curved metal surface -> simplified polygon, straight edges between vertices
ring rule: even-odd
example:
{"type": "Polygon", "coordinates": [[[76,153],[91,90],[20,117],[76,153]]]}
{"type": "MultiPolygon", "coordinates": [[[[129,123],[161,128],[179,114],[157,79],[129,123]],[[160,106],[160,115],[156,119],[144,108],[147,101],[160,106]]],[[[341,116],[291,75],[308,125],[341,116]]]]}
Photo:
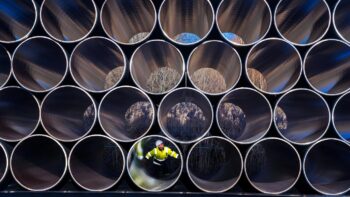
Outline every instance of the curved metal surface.
{"type": "Polygon", "coordinates": [[[350,107],[350,91],[339,98],[336,102],[333,109],[332,114],[332,123],[335,130],[340,137],[346,141],[350,143],[350,115],[349,111],[350,107]]]}
{"type": "Polygon", "coordinates": [[[349,20],[350,14],[349,9],[350,11],[350,2],[346,0],[339,0],[334,9],[333,14],[333,23],[336,31],[338,35],[339,36],[344,40],[349,43],[350,43],[350,24],[349,20]]]}
{"type": "Polygon", "coordinates": [[[3,87],[9,80],[11,76],[12,71],[11,60],[11,56],[10,54],[3,45],[0,45],[0,81],[0,87],[3,87]]]}
{"type": "Polygon", "coordinates": [[[6,179],[9,169],[9,160],[8,151],[9,151],[6,144],[4,143],[0,143],[0,175],[0,184],[4,183],[5,182],[7,178],[6,179]]]}

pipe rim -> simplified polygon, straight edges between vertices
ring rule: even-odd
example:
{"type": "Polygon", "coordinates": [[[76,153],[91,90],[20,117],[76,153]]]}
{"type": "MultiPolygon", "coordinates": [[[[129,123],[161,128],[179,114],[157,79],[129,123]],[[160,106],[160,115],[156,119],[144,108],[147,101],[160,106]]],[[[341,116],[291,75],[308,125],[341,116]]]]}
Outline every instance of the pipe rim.
{"type": "MultiPolygon", "coordinates": [[[[9,51],[2,45],[0,45],[0,48],[5,51],[6,51],[7,57],[8,55],[9,65],[8,65],[10,68],[10,72],[6,74],[8,75],[5,81],[1,84],[0,85],[0,89],[6,86],[6,85],[14,74],[13,73],[12,58],[12,57],[9,51]]],[[[0,42],[1,44],[1,40],[0,42]]]]}
{"type": "Polygon", "coordinates": [[[333,108],[331,113],[332,125],[338,137],[342,140],[350,144],[350,141],[341,135],[340,131],[337,128],[335,121],[335,110],[337,109],[338,105],[345,97],[350,96],[350,91],[348,92],[347,92],[339,97],[336,101],[333,108]]]}
{"type": "Polygon", "coordinates": [[[0,183],[2,183],[5,179],[9,171],[9,156],[7,151],[3,143],[0,143],[0,148],[3,153],[4,153],[6,162],[5,166],[4,173],[0,178],[0,183]]]}
{"type": "Polygon", "coordinates": [[[338,6],[339,5],[343,2],[344,2],[343,0],[339,0],[336,4],[333,11],[332,18],[332,22],[337,35],[343,40],[348,43],[350,44],[350,40],[346,39],[343,33],[341,33],[337,25],[335,18],[337,12],[338,6]]]}

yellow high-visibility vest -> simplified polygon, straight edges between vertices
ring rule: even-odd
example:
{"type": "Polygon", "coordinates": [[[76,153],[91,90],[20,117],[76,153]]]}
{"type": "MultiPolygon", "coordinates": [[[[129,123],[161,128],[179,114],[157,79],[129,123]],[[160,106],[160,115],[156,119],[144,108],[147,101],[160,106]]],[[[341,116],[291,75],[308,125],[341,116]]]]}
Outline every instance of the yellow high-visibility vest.
{"type": "Polygon", "coordinates": [[[164,147],[164,149],[162,151],[157,147],[153,149],[147,153],[145,157],[147,158],[145,159],[151,159],[149,158],[154,157],[156,159],[160,161],[164,161],[169,156],[174,158],[178,158],[178,154],[174,151],[167,147],[164,147]]]}

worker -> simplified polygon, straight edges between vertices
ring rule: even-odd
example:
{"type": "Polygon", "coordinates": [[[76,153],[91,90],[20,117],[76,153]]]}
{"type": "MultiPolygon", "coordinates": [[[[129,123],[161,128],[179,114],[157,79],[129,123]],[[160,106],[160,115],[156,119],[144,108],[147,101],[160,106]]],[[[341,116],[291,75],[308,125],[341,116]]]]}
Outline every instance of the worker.
{"type": "Polygon", "coordinates": [[[176,159],[178,158],[178,153],[177,153],[169,148],[170,147],[165,147],[165,146],[162,140],[157,140],[155,144],[156,146],[156,147],[147,153],[145,157],[147,159],[149,159],[153,157],[153,162],[155,165],[162,166],[166,160],[167,160],[168,156],[172,157],[176,159]]]}

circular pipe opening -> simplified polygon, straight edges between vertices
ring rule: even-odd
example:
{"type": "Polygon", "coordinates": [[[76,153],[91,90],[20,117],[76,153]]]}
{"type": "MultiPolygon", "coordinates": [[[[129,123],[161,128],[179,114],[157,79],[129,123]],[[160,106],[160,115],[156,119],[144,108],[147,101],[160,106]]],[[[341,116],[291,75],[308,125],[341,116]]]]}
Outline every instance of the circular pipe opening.
{"type": "Polygon", "coordinates": [[[70,71],[74,80],[75,80],[77,84],[83,88],[88,91],[95,92],[102,92],[107,91],[119,84],[122,79],[125,75],[126,71],[126,58],[121,48],[111,40],[106,38],[100,37],[91,37],[79,43],[74,49],[70,59],[70,71]]]}
{"type": "Polygon", "coordinates": [[[137,140],[146,134],[151,128],[154,122],[155,116],[155,109],[153,104],[150,98],[145,93],[138,89],[134,87],[130,86],[122,86],[113,90],[104,96],[100,104],[99,109],[99,121],[102,128],[106,134],[116,140],[124,142],[129,142],[137,140]]]}
{"type": "Polygon", "coordinates": [[[65,50],[57,43],[49,38],[45,37],[31,37],[25,41],[20,44],[15,50],[13,54],[12,64],[14,77],[19,84],[24,88],[34,92],[46,92],[51,90],[58,86],[64,79],[66,75],[68,68],[68,59],[65,50]]]}
{"type": "Polygon", "coordinates": [[[216,120],[220,130],[224,136],[230,139],[236,143],[242,144],[246,144],[253,143],[257,141],[263,137],[269,130],[272,124],[272,108],[269,102],[265,96],[253,89],[247,88],[239,88],[232,91],[227,94],[220,100],[216,113],[216,120]]]}
{"type": "Polygon", "coordinates": [[[159,13],[159,22],[161,29],[166,37],[177,44],[184,45],[192,45],[200,42],[206,38],[212,29],[214,24],[214,12],[213,8],[211,4],[208,0],[164,0],[161,6],[159,13]]]}
{"type": "Polygon", "coordinates": [[[120,146],[115,142],[111,139],[105,136],[99,135],[93,135],[85,138],[78,142],[73,148],[70,153],[69,158],[69,170],[72,177],[75,182],[81,187],[86,190],[91,191],[103,191],[112,188],[119,181],[123,174],[125,167],[125,161],[123,152],[120,146]]]}
{"type": "Polygon", "coordinates": [[[196,143],[190,150],[187,159],[186,165],[188,174],[191,180],[197,187],[203,191],[215,193],[224,192],[234,187],[240,178],[243,170],[243,160],[240,152],[238,148],[231,142],[223,138],[219,137],[208,137],[196,143]]]}
{"type": "Polygon", "coordinates": [[[7,172],[8,174],[9,164],[9,160],[7,151],[3,143],[0,143],[1,150],[0,153],[0,183],[4,182],[6,178],[7,172]]]}
{"type": "Polygon", "coordinates": [[[34,1],[32,0],[22,1],[24,0],[1,0],[1,4],[0,13],[1,17],[0,24],[0,42],[5,43],[10,43],[19,42],[28,37],[33,30],[35,26],[37,19],[37,9],[34,1]]]}
{"type": "Polygon", "coordinates": [[[249,181],[254,188],[263,193],[270,194],[280,194],[285,192],[291,189],[295,185],[298,180],[300,176],[301,170],[301,160],[298,153],[294,147],[286,141],[278,138],[266,138],[252,145],[247,153],[245,160],[244,166],[246,175],[249,181]]]}
{"type": "Polygon", "coordinates": [[[350,190],[350,173],[349,169],[350,163],[350,146],[344,142],[340,140],[336,139],[324,139],[317,142],[309,148],[305,156],[303,166],[304,170],[304,174],[308,182],[313,189],[322,194],[327,195],[342,195],[350,190]]]}
{"type": "Polygon", "coordinates": [[[307,145],[312,143],[320,139],[325,134],[329,127],[331,119],[330,110],[326,101],[318,94],[313,91],[306,89],[295,89],[290,91],[281,97],[278,101],[275,108],[274,115],[274,120],[275,126],[280,135],[287,140],[292,143],[300,145],[307,145]]]}
{"type": "Polygon", "coordinates": [[[165,94],[173,89],[179,85],[184,76],[185,70],[185,63],[183,57],[181,53],[176,47],[169,43],[165,41],[161,40],[151,40],[142,45],[136,49],[131,58],[130,66],[131,74],[133,80],[137,86],[147,93],[156,95],[165,94]]]}
{"type": "Polygon", "coordinates": [[[343,41],[332,39],[328,39],[319,42],[315,45],[310,48],[306,55],[304,62],[304,74],[309,84],[313,89],[322,94],[332,96],[340,95],[344,93],[349,90],[350,84],[350,71],[349,67],[350,57],[350,46],[343,41]]]}
{"type": "Polygon", "coordinates": [[[330,26],[331,22],[331,12],[329,7],[325,0],[321,0],[280,0],[276,8],[274,17],[275,19],[275,25],[280,36],[292,43],[296,45],[302,46],[311,45],[320,40],[324,37],[328,30],[330,26]]]}
{"type": "Polygon", "coordinates": [[[134,184],[140,188],[146,191],[155,192],[159,192],[168,189],[174,185],[178,180],[182,172],[183,166],[183,158],[180,150],[177,145],[165,137],[154,135],[143,137],[133,145],[128,154],[127,161],[127,170],[130,177],[134,184]],[[174,156],[169,155],[163,162],[158,161],[155,157],[146,158],[146,155],[157,147],[155,143],[159,140],[163,141],[164,146],[170,148],[171,152],[175,152],[177,156],[173,155],[174,156]]]}
{"type": "Polygon", "coordinates": [[[3,87],[9,80],[11,76],[12,69],[11,62],[11,56],[9,52],[8,52],[4,46],[0,45],[0,66],[1,64],[0,71],[0,87],[3,87]]]}
{"type": "Polygon", "coordinates": [[[97,115],[96,105],[92,97],[88,93],[81,89],[77,87],[71,86],[62,86],[47,94],[42,103],[41,110],[42,120],[42,124],[46,132],[53,137],[61,141],[70,142],[78,140],[82,138],[88,134],[92,129],[95,123],[97,115]]]}
{"type": "Polygon", "coordinates": [[[65,151],[63,147],[55,140],[47,136],[43,135],[34,135],[25,139],[16,145],[11,155],[10,164],[11,168],[11,172],[16,182],[24,188],[31,191],[44,191],[49,190],[56,186],[63,178],[66,172],[67,168],[67,159],[65,151]]]}
{"type": "Polygon", "coordinates": [[[187,71],[190,80],[193,85],[198,89],[209,95],[214,95],[223,94],[234,87],[238,82],[240,78],[242,71],[242,65],[240,57],[236,50],[227,44],[221,41],[209,41],[202,44],[192,51],[188,60],[187,65],[187,71]]]}
{"type": "Polygon", "coordinates": [[[350,92],[348,92],[337,100],[332,113],[333,126],[335,129],[338,135],[343,139],[349,142],[350,142],[350,115],[349,111],[350,107],[350,92]]]}
{"type": "Polygon", "coordinates": [[[67,1],[57,0],[44,0],[41,6],[40,13],[40,17],[41,23],[46,33],[58,41],[67,43],[80,41],[81,40],[88,36],[93,29],[96,23],[97,23],[98,15],[96,6],[93,0],[71,0],[67,1]]]}
{"type": "Polygon", "coordinates": [[[117,42],[121,44],[130,45],[139,43],[145,40],[150,36],[154,29],[156,25],[157,21],[156,10],[151,0],[136,1],[114,0],[106,0],[102,6],[101,15],[101,23],[104,30],[109,37],[117,42]]]}
{"type": "Polygon", "coordinates": [[[249,81],[256,89],[265,93],[270,94],[280,94],[285,92],[289,90],[294,87],[299,80],[302,74],[302,60],[300,55],[297,49],[292,45],[287,42],[277,38],[270,38],[264,40],[260,42],[252,48],[249,52],[247,56],[246,63],[246,74],[249,81]],[[278,54],[277,56],[274,54],[278,54]]]}
{"type": "Polygon", "coordinates": [[[206,135],[209,131],[212,125],[213,119],[213,108],[209,100],[205,95],[198,91],[194,89],[190,88],[179,88],[166,95],[161,102],[158,109],[158,122],[163,133],[172,140],[179,143],[192,143],[199,140],[206,135]]]}
{"type": "Polygon", "coordinates": [[[32,95],[28,92],[24,90],[19,87],[12,87],[6,87],[0,90],[0,139],[10,142],[14,142],[19,141],[24,138],[30,135],[35,131],[39,124],[40,120],[40,105],[37,99],[32,95]]]}
{"type": "Polygon", "coordinates": [[[216,19],[216,23],[222,37],[226,40],[232,44],[240,46],[246,46],[251,45],[257,42],[266,36],[271,26],[272,20],[272,15],[271,10],[268,4],[265,0],[223,0],[220,4],[217,12],[216,19]]]}
{"type": "Polygon", "coordinates": [[[341,38],[349,43],[350,43],[350,24],[348,19],[350,18],[350,11],[349,13],[350,7],[350,2],[345,0],[339,0],[338,3],[337,3],[333,13],[333,23],[336,31],[339,37],[341,37],[341,38]]]}

